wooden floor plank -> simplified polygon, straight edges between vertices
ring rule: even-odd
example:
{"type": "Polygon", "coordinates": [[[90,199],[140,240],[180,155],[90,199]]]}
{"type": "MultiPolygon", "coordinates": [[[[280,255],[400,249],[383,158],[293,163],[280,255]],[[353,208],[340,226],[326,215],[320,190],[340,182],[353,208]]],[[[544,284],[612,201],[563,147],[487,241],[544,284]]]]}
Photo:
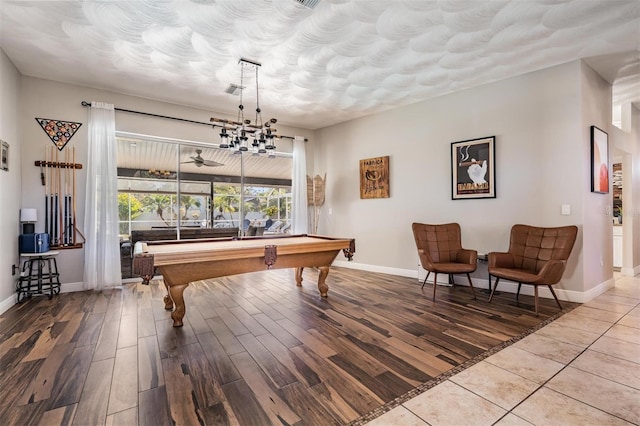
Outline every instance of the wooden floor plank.
{"type": "Polygon", "coordinates": [[[283,345],[289,348],[295,346],[302,344],[302,342],[297,339],[276,322],[270,317],[265,314],[258,314],[254,316],[255,320],[259,322],[262,326],[268,330],[271,335],[275,336],[283,345]]]}
{"type": "Polygon", "coordinates": [[[51,390],[51,396],[48,400],[48,410],[80,402],[79,401],[82,390],[93,355],[93,346],[83,346],[81,347],[76,347],[69,357],[66,358],[62,363],[56,374],[54,383],[51,390]]]}
{"type": "Polygon", "coordinates": [[[23,392],[21,397],[18,401],[18,405],[22,405],[45,400],[50,398],[55,379],[63,362],[73,353],[75,344],[70,343],[63,345],[59,345],[54,348],[49,356],[45,359],[40,368],[35,379],[29,382],[29,387],[23,392]]]}
{"type": "MultiPolygon", "coordinates": [[[[159,386],[139,393],[138,422],[138,426],[172,426],[176,424],[171,415],[165,386],[159,386]]],[[[180,424],[184,423],[178,419],[180,424]]]]}
{"type": "Polygon", "coordinates": [[[156,335],[155,320],[153,314],[153,309],[150,305],[149,307],[144,307],[139,309],[137,313],[137,336],[138,338],[156,335]]]}
{"type": "Polygon", "coordinates": [[[219,317],[214,317],[206,320],[207,323],[217,339],[224,348],[227,354],[231,355],[245,351],[245,350],[238,340],[219,317]]]}
{"type": "Polygon", "coordinates": [[[297,381],[296,377],[281,363],[258,341],[256,337],[250,334],[245,334],[247,335],[238,336],[239,342],[245,347],[247,351],[260,366],[265,373],[273,382],[278,388],[297,381]]]}
{"type": "Polygon", "coordinates": [[[160,352],[156,336],[155,335],[141,338],[138,339],[138,369],[137,373],[138,377],[138,388],[140,392],[164,385],[165,382],[162,367],[160,352]]]}
{"type": "Polygon", "coordinates": [[[18,419],[25,417],[32,419],[36,418],[42,414],[48,407],[42,406],[41,401],[34,402],[22,406],[18,405],[24,394],[28,392],[31,383],[36,377],[44,361],[41,359],[34,361],[19,363],[10,370],[5,372],[5,382],[0,387],[3,391],[3,398],[0,398],[0,419],[7,419],[14,416],[18,419]],[[32,408],[38,410],[38,414],[34,416],[27,413],[32,408]],[[17,407],[26,407],[23,411],[21,408],[20,413],[14,413],[17,407]]]}
{"type": "MultiPolygon", "coordinates": [[[[199,343],[183,346],[182,351],[184,363],[182,369],[187,371],[190,378],[194,396],[196,399],[200,408],[204,411],[206,408],[216,406],[223,403],[225,399],[224,395],[220,387],[220,383],[216,379],[215,374],[213,369],[209,363],[202,348],[199,343]]],[[[205,423],[213,421],[204,415],[205,423]]]]}
{"type": "Polygon", "coordinates": [[[362,383],[351,376],[345,371],[339,368],[335,368],[332,362],[321,357],[312,350],[303,345],[290,349],[294,353],[315,371],[321,379],[323,384],[327,385],[331,400],[344,401],[358,413],[361,415],[371,411],[385,402],[362,383]]]}
{"type": "Polygon", "coordinates": [[[272,423],[251,389],[244,380],[238,380],[221,386],[225,394],[226,398],[234,409],[234,415],[239,425],[270,425],[272,423]]]}
{"type": "Polygon", "coordinates": [[[249,332],[255,336],[263,335],[269,332],[241,306],[237,306],[229,309],[229,310],[249,331],[249,332]]]}
{"type": "Polygon", "coordinates": [[[101,425],[105,423],[110,391],[110,386],[112,379],[114,363],[114,359],[112,358],[91,363],[74,418],[73,425],[101,425]]]}
{"type": "Polygon", "coordinates": [[[176,423],[186,425],[192,425],[203,424],[203,420],[200,407],[196,406],[197,402],[194,396],[194,392],[188,372],[183,368],[184,360],[179,356],[164,358],[162,364],[166,382],[166,391],[171,417],[176,423]]]}
{"type": "Polygon", "coordinates": [[[102,326],[97,342],[93,360],[96,361],[115,357],[117,346],[120,327],[120,318],[116,320],[110,321],[105,321],[102,326]]]}
{"type": "Polygon", "coordinates": [[[77,347],[96,344],[102,327],[105,314],[103,313],[86,313],[79,328],[72,340],[76,342],[77,347]]]}
{"type": "Polygon", "coordinates": [[[119,349],[131,346],[135,346],[137,342],[138,337],[137,333],[138,329],[137,321],[138,319],[137,310],[136,314],[122,315],[120,323],[120,330],[119,328],[117,347],[119,349]]]}
{"type": "Polygon", "coordinates": [[[213,369],[213,372],[217,381],[222,384],[230,383],[230,382],[241,379],[241,376],[221,344],[212,332],[198,334],[197,337],[199,342],[209,363],[213,369]]]}
{"type": "Polygon", "coordinates": [[[274,336],[270,334],[266,334],[257,337],[258,341],[286,368],[295,375],[298,381],[306,384],[306,386],[310,387],[320,383],[320,379],[316,372],[307,365],[274,336]]]}
{"type": "Polygon", "coordinates": [[[138,408],[136,403],[136,407],[135,407],[108,415],[106,419],[105,426],[138,426],[138,408]]]}
{"type": "Polygon", "coordinates": [[[46,411],[41,418],[38,424],[40,426],[66,426],[71,425],[77,408],[77,404],[72,404],[72,405],[60,407],[52,410],[46,411]]]}
{"type": "Polygon", "coordinates": [[[278,424],[282,421],[285,424],[294,424],[302,420],[280,397],[275,389],[269,385],[269,380],[264,372],[251,356],[246,351],[232,356],[232,360],[240,373],[245,379],[247,385],[252,390],[255,397],[273,424],[278,424]]]}
{"type": "Polygon", "coordinates": [[[109,395],[109,401],[107,411],[107,415],[112,414],[138,406],[138,351],[136,345],[118,349],[115,358],[115,362],[113,370],[113,378],[109,395]]]}

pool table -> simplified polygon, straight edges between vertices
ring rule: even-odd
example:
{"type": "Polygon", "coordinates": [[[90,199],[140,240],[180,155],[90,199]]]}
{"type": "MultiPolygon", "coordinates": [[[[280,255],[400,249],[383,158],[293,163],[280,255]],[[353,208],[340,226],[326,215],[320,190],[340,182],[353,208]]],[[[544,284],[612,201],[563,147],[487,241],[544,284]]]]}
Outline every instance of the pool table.
{"type": "Polygon", "coordinates": [[[182,326],[185,313],[184,290],[190,282],[218,277],[277,268],[296,268],[295,277],[297,286],[301,286],[303,267],[315,267],[319,268],[318,287],[321,297],[327,297],[328,287],[325,281],[331,264],[341,250],[350,261],[355,251],[355,239],[337,238],[315,235],[288,235],[283,236],[243,237],[172,241],[137,242],[134,249],[133,273],[142,277],[144,285],[148,283],[157,268],[162,275],[168,294],[164,297],[165,309],[169,310],[176,309],[171,313],[174,328],[182,326]]]}

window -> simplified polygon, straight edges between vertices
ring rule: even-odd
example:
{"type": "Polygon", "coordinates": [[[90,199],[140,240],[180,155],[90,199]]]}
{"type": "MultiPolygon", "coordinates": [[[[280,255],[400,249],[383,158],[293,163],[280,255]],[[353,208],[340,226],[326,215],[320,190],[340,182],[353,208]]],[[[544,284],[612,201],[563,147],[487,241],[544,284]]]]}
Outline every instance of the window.
{"type": "Polygon", "coordinates": [[[260,157],[249,154],[237,155],[210,145],[171,140],[164,138],[119,133],[117,138],[118,150],[118,175],[120,227],[121,241],[130,239],[131,231],[167,228],[243,228],[246,219],[253,221],[281,220],[285,223],[291,222],[291,179],[292,155],[279,153],[276,158],[260,157]]]}

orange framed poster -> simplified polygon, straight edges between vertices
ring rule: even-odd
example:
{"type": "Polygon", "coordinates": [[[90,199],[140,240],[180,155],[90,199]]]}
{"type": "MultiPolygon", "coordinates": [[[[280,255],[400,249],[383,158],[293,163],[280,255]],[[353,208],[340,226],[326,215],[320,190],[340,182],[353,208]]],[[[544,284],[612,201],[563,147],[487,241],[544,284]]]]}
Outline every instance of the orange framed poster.
{"type": "Polygon", "coordinates": [[[389,187],[389,156],[378,157],[360,160],[360,199],[383,198],[389,198],[390,194],[389,187]]]}

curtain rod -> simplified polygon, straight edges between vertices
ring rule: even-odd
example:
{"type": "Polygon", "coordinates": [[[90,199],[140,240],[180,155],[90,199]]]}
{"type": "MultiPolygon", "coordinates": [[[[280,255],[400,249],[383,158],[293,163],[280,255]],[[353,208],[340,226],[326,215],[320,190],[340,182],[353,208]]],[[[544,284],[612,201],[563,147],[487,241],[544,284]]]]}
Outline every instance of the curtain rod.
{"type": "MultiPolygon", "coordinates": [[[[214,128],[217,126],[207,122],[203,122],[181,118],[174,117],[163,115],[132,110],[125,109],[114,107],[115,111],[130,113],[148,116],[179,121],[195,124],[210,126],[214,128]]],[[[278,135],[276,137],[281,139],[285,138],[294,140],[294,138],[290,136],[278,135]]],[[[85,107],[90,107],[91,103],[86,101],[82,101],[81,105],[85,107]]],[[[221,125],[217,127],[222,127],[221,125]]]]}

